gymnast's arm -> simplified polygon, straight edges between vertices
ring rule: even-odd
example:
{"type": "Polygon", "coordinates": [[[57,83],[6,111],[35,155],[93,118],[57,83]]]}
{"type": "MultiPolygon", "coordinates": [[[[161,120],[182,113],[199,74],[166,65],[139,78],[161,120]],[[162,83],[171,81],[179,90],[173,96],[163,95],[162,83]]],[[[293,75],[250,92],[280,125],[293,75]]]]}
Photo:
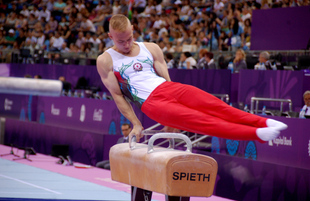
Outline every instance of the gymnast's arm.
{"type": "Polygon", "coordinates": [[[171,81],[168,70],[166,62],[164,59],[164,56],[162,51],[158,45],[154,43],[150,43],[144,42],[145,45],[152,55],[154,60],[154,67],[158,75],[162,77],[168,81],[171,81]]]}
{"type": "Polygon", "coordinates": [[[109,91],[111,94],[120,112],[133,124],[133,128],[129,135],[129,140],[135,134],[137,138],[137,142],[142,137],[142,133],[143,128],[141,123],[137,117],[131,105],[124,97],[121,91],[117,80],[113,72],[112,67],[112,60],[111,56],[107,53],[106,52],[97,57],[97,69],[103,83],[109,91]]]}

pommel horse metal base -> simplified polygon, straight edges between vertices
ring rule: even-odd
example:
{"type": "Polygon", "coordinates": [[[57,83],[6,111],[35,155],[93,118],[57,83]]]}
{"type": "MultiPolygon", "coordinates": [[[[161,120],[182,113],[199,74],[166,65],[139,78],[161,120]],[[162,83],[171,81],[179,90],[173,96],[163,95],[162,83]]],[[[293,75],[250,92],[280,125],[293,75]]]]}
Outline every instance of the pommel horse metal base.
{"type": "MultiPolygon", "coordinates": [[[[112,180],[131,185],[132,186],[131,201],[151,201],[152,191],[166,195],[166,201],[189,201],[191,196],[200,197],[210,197],[213,193],[218,167],[216,162],[213,158],[203,155],[191,153],[191,142],[186,135],[175,133],[156,133],[149,140],[148,145],[138,143],[130,147],[128,143],[116,144],[110,150],[110,163],[112,180]],[[187,151],[176,150],[172,148],[167,148],[157,147],[154,150],[154,141],[160,138],[169,138],[171,139],[178,138],[184,140],[187,145],[187,151]]],[[[175,141],[171,140],[169,147],[174,147],[173,142],[175,141]]]]}

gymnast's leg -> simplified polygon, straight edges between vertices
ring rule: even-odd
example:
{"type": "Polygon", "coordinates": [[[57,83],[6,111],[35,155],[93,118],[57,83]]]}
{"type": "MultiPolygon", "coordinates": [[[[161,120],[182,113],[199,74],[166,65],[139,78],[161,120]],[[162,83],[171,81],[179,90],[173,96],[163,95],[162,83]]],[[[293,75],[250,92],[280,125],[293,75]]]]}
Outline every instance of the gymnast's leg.
{"type": "MultiPolygon", "coordinates": [[[[166,95],[168,91],[172,91],[168,93],[181,104],[185,106],[219,118],[230,122],[252,126],[260,128],[265,127],[274,127],[279,130],[283,130],[287,128],[287,126],[281,122],[251,114],[230,106],[216,97],[208,93],[193,86],[177,83],[169,82],[164,85],[164,89],[159,90],[160,95],[166,95]]],[[[156,89],[154,93],[159,93],[156,89]]]]}
{"type": "Polygon", "coordinates": [[[261,142],[266,141],[273,139],[279,135],[279,131],[273,128],[261,128],[230,122],[194,109],[190,108],[179,103],[175,99],[165,100],[158,96],[155,98],[149,99],[143,103],[141,110],[152,119],[164,125],[196,133],[215,136],[229,139],[240,140],[257,140],[261,142]],[[263,133],[267,133],[267,138],[262,138],[256,133],[260,128],[263,133]]]}
{"type": "Polygon", "coordinates": [[[283,130],[287,128],[287,125],[281,122],[272,119],[268,119],[260,116],[245,112],[236,108],[230,106],[216,97],[204,91],[192,86],[188,85],[183,85],[182,89],[184,90],[183,94],[188,98],[181,97],[178,101],[183,104],[187,106],[204,112],[211,115],[216,116],[227,121],[242,124],[258,127],[274,127],[279,130],[283,130]],[[188,100],[190,97],[195,97],[195,99],[188,100]]]}

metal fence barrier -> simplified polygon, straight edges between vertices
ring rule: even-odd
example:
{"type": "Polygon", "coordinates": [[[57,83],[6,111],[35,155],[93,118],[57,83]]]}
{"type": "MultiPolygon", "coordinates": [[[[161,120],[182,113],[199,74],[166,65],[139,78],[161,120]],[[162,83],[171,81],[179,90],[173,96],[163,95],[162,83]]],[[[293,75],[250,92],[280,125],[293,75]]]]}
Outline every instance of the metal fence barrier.
{"type": "Polygon", "coordinates": [[[280,111],[282,114],[283,110],[283,103],[286,102],[289,104],[289,112],[292,112],[292,103],[291,99],[284,99],[270,98],[254,97],[252,97],[251,100],[251,106],[250,113],[254,114],[254,111],[256,115],[258,113],[258,109],[259,101],[264,101],[275,102],[279,102],[281,103],[280,107],[280,111]],[[254,110],[254,106],[255,104],[255,108],[254,110]]]}
{"type": "Polygon", "coordinates": [[[212,94],[212,95],[217,97],[221,99],[223,102],[225,98],[225,102],[228,103],[229,103],[230,97],[229,99],[229,94],[212,94]]]}

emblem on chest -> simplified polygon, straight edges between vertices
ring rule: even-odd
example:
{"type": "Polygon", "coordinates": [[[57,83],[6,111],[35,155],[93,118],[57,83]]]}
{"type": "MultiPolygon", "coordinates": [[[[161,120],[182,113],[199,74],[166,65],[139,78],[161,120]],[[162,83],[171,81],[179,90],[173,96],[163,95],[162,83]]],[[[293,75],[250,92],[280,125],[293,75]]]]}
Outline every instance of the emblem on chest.
{"type": "Polygon", "coordinates": [[[136,63],[134,64],[133,65],[133,69],[136,71],[142,71],[143,67],[141,63],[136,63]]]}

